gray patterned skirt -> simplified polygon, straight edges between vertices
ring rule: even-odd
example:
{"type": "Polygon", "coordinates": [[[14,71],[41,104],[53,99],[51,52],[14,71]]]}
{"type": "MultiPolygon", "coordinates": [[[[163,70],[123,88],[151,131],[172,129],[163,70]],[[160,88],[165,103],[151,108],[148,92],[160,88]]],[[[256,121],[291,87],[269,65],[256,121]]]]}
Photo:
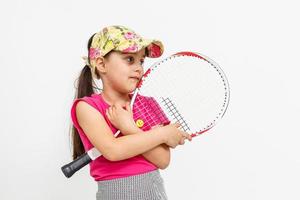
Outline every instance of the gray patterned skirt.
{"type": "Polygon", "coordinates": [[[147,173],[131,176],[124,178],[114,179],[112,180],[98,181],[98,190],[96,194],[96,199],[99,200],[167,200],[166,194],[162,177],[160,175],[159,170],[155,170],[147,173]]]}

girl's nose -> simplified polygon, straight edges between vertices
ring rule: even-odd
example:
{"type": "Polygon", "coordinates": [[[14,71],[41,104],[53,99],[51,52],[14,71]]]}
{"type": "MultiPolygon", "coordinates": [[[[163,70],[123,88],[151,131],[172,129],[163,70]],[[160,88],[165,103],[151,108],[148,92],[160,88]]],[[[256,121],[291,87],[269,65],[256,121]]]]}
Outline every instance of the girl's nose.
{"type": "Polygon", "coordinates": [[[139,74],[143,73],[143,66],[139,64],[136,64],[135,67],[135,72],[138,72],[139,74]]]}

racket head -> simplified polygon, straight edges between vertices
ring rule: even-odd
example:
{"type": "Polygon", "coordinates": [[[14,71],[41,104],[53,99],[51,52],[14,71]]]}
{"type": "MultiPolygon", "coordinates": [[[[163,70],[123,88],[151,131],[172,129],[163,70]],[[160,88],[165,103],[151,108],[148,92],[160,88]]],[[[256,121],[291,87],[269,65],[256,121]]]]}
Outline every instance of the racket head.
{"type": "Polygon", "coordinates": [[[224,115],[228,107],[230,96],[229,84],[225,74],[218,64],[206,56],[199,53],[186,51],[174,54],[154,64],[145,72],[132,97],[132,104],[135,121],[141,129],[144,125],[148,126],[143,128],[147,130],[155,125],[173,123],[177,122],[181,124],[181,129],[194,137],[207,131],[216,125],[224,115]]]}

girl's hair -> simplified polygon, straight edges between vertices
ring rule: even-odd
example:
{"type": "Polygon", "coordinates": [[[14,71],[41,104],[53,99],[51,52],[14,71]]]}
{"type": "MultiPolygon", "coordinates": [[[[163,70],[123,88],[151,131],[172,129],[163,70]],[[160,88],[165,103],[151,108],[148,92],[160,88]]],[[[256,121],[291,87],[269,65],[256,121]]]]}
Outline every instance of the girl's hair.
{"type": "MultiPolygon", "coordinates": [[[[85,65],[83,69],[81,71],[79,76],[77,80],[75,99],[80,98],[87,96],[91,96],[94,92],[94,88],[101,90],[100,88],[95,87],[94,83],[93,85],[93,80],[90,68],[88,65],[85,65]]],[[[79,134],[76,128],[72,124],[71,129],[71,134],[73,149],[72,155],[73,159],[74,160],[81,155],[85,153],[84,147],[79,135],[79,134]]],[[[96,33],[89,38],[87,47],[88,51],[89,51],[93,38],[96,33]]],[[[103,57],[108,58],[111,53],[115,51],[113,50],[112,50],[103,57]]],[[[95,74],[96,72],[96,76],[99,80],[101,78],[100,75],[96,69],[95,74]]],[[[146,47],[146,54],[148,54],[148,50],[146,47]]]]}
{"type": "MultiPolygon", "coordinates": [[[[85,65],[83,69],[81,71],[79,76],[77,80],[77,88],[75,96],[75,99],[84,97],[85,96],[91,96],[94,92],[93,88],[94,88],[92,76],[91,71],[88,65],[85,65]]],[[[73,156],[72,154],[73,160],[74,160],[85,152],[84,148],[77,130],[72,124],[72,129],[71,134],[73,149],[73,156]]],[[[89,52],[93,37],[96,34],[93,34],[88,41],[88,45],[87,46],[89,52]]],[[[98,74],[96,75],[100,77],[98,74]]]]}

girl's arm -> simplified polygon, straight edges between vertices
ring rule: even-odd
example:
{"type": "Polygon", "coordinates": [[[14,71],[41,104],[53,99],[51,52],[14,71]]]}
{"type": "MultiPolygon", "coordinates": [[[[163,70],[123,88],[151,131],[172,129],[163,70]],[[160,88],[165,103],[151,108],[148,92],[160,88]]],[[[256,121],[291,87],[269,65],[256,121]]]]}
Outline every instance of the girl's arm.
{"type": "Polygon", "coordinates": [[[167,168],[170,162],[170,149],[166,144],[162,144],[142,154],[146,159],[158,167],[158,168],[163,169],[167,168]]]}
{"type": "MultiPolygon", "coordinates": [[[[129,102],[125,103],[125,107],[117,103],[116,103],[109,108],[108,109],[106,114],[109,119],[114,126],[121,130],[122,134],[125,135],[129,135],[134,134],[137,132],[131,130],[131,127],[137,128],[135,123],[133,119],[133,113],[129,102]]],[[[162,144],[157,146],[142,154],[144,157],[146,159],[161,169],[165,169],[169,164],[170,160],[170,151],[169,147],[165,144],[162,144]]],[[[138,133],[144,133],[142,130],[138,133]]],[[[157,125],[156,128],[158,127],[157,125]]]]}
{"type": "MultiPolygon", "coordinates": [[[[145,159],[146,159],[158,167],[158,168],[163,169],[167,168],[170,162],[170,154],[171,154],[169,146],[168,146],[165,144],[161,144],[146,152],[142,154],[145,159]]],[[[142,133],[144,133],[143,131],[142,133]]]]}
{"type": "Polygon", "coordinates": [[[188,136],[184,132],[180,131],[176,125],[171,125],[160,127],[147,131],[150,134],[134,134],[137,133],[141,133],[141,130],[134,126],[126,126],[126,131],[130,130],[132,134],[116,138],[114,137],[112,132],[103,117],[98,111],[88,104],[80,100],[76,107],[76,112],[78,123],[85,133],[93,145],[101,152],[103,156],[109,160],[114,161],[123,160],[146,152],[161,144],[165,143],[171,147],[175,148],[183,138],[188,136]]]}

